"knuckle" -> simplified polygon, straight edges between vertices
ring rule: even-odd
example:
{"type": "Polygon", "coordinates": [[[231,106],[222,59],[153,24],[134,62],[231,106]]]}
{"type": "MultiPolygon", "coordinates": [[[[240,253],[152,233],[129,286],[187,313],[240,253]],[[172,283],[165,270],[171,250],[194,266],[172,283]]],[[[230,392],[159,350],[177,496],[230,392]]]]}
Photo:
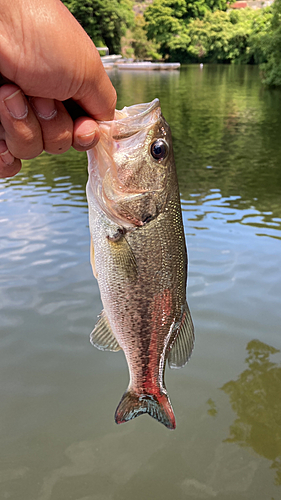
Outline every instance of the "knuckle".
{"type": "Polygon", "coordinates": [[[42,152],[43,148],[42,140],[41,135],[38,130],[27,126],[23,124],[13,135],[9,134],[10,135],[6,134],[6,142],[9,150],[15,157],[23,159],[28,159],[33,158],[37,156],[42,152]]]}
{"type": "Polygon", "coordinates": [[[43,149],[43,147],[39,145],[35,144],[26,145],[26,144],[22,146],[18,145],[14,146],[13,144],[9,143],[8,142],[8,146],[9,150],[13,156],[22,159],[30,159],[34,158],[38,156],[42,153],[43,149]]]}
{"type": "Polygon", "coordinates": [[[67,151],[72,145],[72,134],[70,131],[64,130],[66,131],[62,131],[55,136],[53,137],[45,138],[44,143],[44,149],[48,152],[54,154],[61,154],[67,151]]]}

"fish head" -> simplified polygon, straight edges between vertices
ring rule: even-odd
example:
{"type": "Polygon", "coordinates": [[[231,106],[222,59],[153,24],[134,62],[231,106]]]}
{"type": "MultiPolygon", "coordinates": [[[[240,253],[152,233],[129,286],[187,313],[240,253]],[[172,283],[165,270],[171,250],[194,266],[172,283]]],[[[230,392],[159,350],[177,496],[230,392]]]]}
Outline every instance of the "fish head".
{"type": "Polygon", "coordinates": [[[90,188],[96,201],[104,212],[113,220],[126,227],[142,226],[153,219],[164,210],[174,166],[171,134],[169,126],[162,115],[159,100],[156,99],[150,103],[140,104],[124,108],[120,111],[116,111],[114,120],[110,122],[99,122],[100,132],[100,140],[97,146],[88,152],[89,164],[89,178],[90,188]]]}

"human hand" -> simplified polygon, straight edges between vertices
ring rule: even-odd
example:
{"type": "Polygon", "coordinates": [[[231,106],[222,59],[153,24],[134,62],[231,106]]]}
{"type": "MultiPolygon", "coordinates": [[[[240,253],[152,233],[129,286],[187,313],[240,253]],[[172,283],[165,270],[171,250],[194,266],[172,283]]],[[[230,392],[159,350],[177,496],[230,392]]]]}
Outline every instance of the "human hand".
{"type": "Polygon", "coordinates": [[[79,151],[84,151],[94,146],[99,140],[99,129],[95,120],[113,120],[116,101],[116,93],[104,69],[97,51],[89,37],[63,4],[57,0],[0,0],[0,73],[13,83],[4,84],[0,89],[0,177],[14,176],[21,168],[21,159],[28,159],[36,157],[44,150],[53,154],[59,154],[66,151],[72,146],[79,151]],[[72,98],[85,112],[85,116],[81,116],[73,121],[62,102],[72,98]]]}

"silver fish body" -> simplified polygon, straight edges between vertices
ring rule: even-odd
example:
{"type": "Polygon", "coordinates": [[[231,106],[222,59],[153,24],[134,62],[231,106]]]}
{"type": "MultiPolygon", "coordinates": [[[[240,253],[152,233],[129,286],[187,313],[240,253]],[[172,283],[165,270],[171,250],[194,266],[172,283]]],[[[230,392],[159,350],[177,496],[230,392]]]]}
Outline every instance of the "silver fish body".
{"type": "Polygon", "coordinates": [[[120,424],[144,413],[149,414],[171,429],[175,429],[175,416],[164,384],[164,373],[166,360],[173,369],[183,366],[190,357],[194,343],[194,329],[186,299],[187,257],[170,128],[162,116],[158,98],[150,103],[132,106],[116,112],[115,120],[111,122],[100,122],[101,139],[96,147],[88,153],[89,165],[89,178],[87,186],[91,240],[91,259],[93,270],[98,282],[104,308],[91,335],[91,343],[100,349],[116,351],[123,348],[130,372],[130,383],[116,410],[115,421],[120,424]]]}

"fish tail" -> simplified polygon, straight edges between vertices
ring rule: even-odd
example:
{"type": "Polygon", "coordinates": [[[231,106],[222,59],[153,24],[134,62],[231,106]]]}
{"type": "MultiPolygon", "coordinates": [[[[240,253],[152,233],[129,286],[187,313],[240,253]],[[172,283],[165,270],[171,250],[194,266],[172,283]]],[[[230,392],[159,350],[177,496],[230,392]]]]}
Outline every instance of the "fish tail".
{"type": "Polygon", "coordinates": [[[167,394],[162,392],[157,395],[145,394],[137,394],[132,389],[128,389],[124,394],[115,412],[115,422],[118,424],[126,422],[142,414],[147,413],[164,425],[169,429],[175,429],[176,425],[174,412],[167,394]]]}

